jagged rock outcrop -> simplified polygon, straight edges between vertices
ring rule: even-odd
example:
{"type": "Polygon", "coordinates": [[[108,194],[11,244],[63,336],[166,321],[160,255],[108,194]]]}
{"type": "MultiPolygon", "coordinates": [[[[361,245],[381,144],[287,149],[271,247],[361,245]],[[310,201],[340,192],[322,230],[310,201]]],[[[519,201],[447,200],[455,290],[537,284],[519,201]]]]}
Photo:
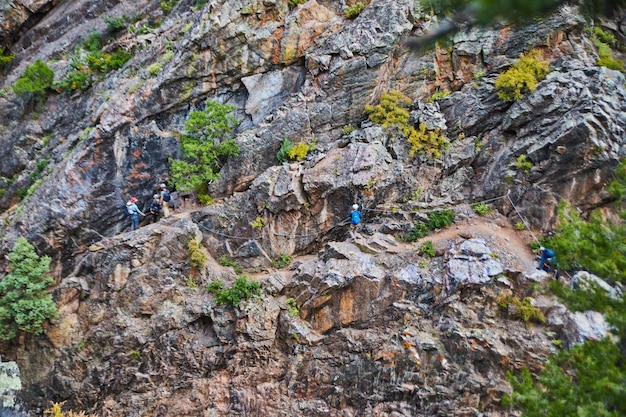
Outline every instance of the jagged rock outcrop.
{"type": "MultiPolygon", "coordinates": [[[[20,125],[22,102],[10,94],[0,99],[0,107],[8,109],[4,145],[17,148],[19,157],[1,167],[6,192],[0,203],[5,209],[18,202],[17,191],[28,187],[35,160],[48,153],[54,171],[19,210],[10,216],[7,243],[19,232],[55,258],[62,275],[72,269],[71,254],[103,236],[110,236],[123,229],[121,203],[131,193],[148,202],[155,185],[167,179],[167,159],[178,154],[174,131],[181,128],[189,104],[200,105],[207,97],[234,103],[241,122],[239,139],[241,154],[224,167],[221,179],[209,188],[217,196],[246,191],[258,177],[277,166],[275,155],[284,137],[297,141],[315,138],[321,154],[338,152],[345,124],[362,125],[364,105],[375,101],[382,91],[393,88],[405,91],[416,101],[415,121],[420,120],[425,108],[422,104],[434,88],[463,88],[438,103],[443,112],[430,121],[445,120],[452,145],[443,165],[420,163],[407,157],[407,147],[381,138],[390,156],[405,171],[391,180],[369,184],[375,203],[401,200],[419,187],[432,205],[459,203],[463,198],[493,198],[508,193],[534,226],[544,229],[554,225],[554,207],[559,195],[577,203],[585,195],[584,210],[607,201],[600,191],[608,181],[622,151],[623,76],[617,72],[595,67],[586,49],[580,18],[569,8],[522,31],[476,32],[458,37],[450,55],[441,51],[421,57],[402,49],[400,40],[423,15],[409,2],[373,1],[355,21],[345,20],[340,6],[310,1],[292,10],[279,3],[253,7],[245,2],[212,3],[199,10],[183,2],[169,16],[147,2],[136,5],[162,24],[144,37],[126,35],[114,41],[121,45],[143,42],[144,49],[124,67],[84,94],[50,96],[39,118],[20,125]],[[540,47],[552,62],[552,72],[537,90],[511,106],[496,99],[492,81],[501,67],[531,46],[540,47]],[[154,79],[144,70],[169,48],[173,58],[154,79]],[[530,174],[522,174],[509,167],[523,153],[534,164],[530,174]],[[486,76],[464,84],[469,70],[486,76]],[[53,210],[38,208],[40,200],[53,200],[53,210]],[[527,44],[529,31],[538,34],[533,44],[527,44]],[[183,21],[189,22],[189,28],[181,34],[183,21]],[[454,140],[460,133],[468,139],[454,140]],[[481,145],[470,152],[472,143],[481,145]]],[[[78,44],[93,28],[106,28],[103,16],[120,16],[128,11],[126,1],[92,10],[68,37],[54,23],[54,41],[16,49],[17,55],[5,81],[13,81],[27,62],[28,53],[50,59],[78,44]]],[[[306,215],[309,230],[328,223],[328,217],[344,216],[346,205],[325,192],[327,208],[306,215]]],[[[55,64],[58,78],[63,75],[62,60],[55,64]]],[[[136,28],[150,24],[148,18],[133,24],[136,28]]],[[[499,208],[508,213],[512,208],[505,200],[499,208]]],[[[363,199],[362,191],[347,198],[363,199]]],[[[312,154],[311,162],[325,161],[312,154]]],[[[56,12],[47,18],[58,19],[56,12]]]]}
{"type": "MultiPolygon", "coordinates": [[[[290,269],[254,274],[264,288],[273,289],[237,308],[218,304],[203,288],[215,278],[231,282],[236,274],[211,259],[201,269],[189,265],[186,242],[202,234],[201,229],[185,217],[140,228],[138,232],[122,234],[93,245],[54,293],[63,314],[47,328],[46,339],[29,338],[15,354],[26,385],[22,394],[31,407],[43,407],[45,398],[68,401],[68,407],[87,408],[105,416],[132,415],[167,415],[190,416],[208,413],[219,415],[376,415],[393,413],[416,416],[447,415],[458,409],[469,415],[479,415],[479,409],[497,416],[501,397],[508,391],[504,371],[524,365],[539,370],[546,355],[554,349],[551,341],[557,327],[563,338],[574,336],[566,325],[556,326],[559,303],[544,297],[539,305],[544,312],[552,311],[552,328],[523,322],[513,316],[504,316],[497,302],[498,294],[526,294],[530,283],[514,265],[521,260],[486,233],[467,220],[462,227],[474,227],[476,236],[467,240],[454,233],[440,242],[458,256],[438,258],[428,264],[412,247],[381,235],[360,235],[356,243],[330,242],[315,256],[299,261],[290,269]],[[462,260],[473,269],[491,271],[496,258],[505,273],[477,282],[457,282],[453,288],[447,285],[454,264],[462,260]],[[289,298],[300,308],[296,315],[288,314],[289,298]],[[361,251],[361,245],[378,249],[361,251]],[[502,257],[482,256],[496,252],[502,257]]],[[[560,311],[561,322],[565,323],[568,311],[560,311]]]]}
{"type": "Polygon", "coordinates": [[[508,388],[504,371],[527,365],[537,372],[558,337],[568,345],[606,333],[605,322],[592,313],[576,316],[550,298],[532,298],[546,316],[546,325],[525,323],[504,314],[495,299],[501,294],[521,297],[532,295],[527,281],[547,278],[528,273],[529,253],[523,244],[506,251],[496,239],[508,226],[504,217],[459,233],[444,230],[434,242],[438,257],[428,261],[392,238],[406,233],[429,209],[453,205],[461,222],[477,223],[466,203],[486,199],[516,222],[521,214],[538,234],[554,227],[556,203],[563,198],[585,211],[609,202],[603,190],[625,150],[625,75],[595,65],[594,48],[576,11],[566,7],[551,17],[521,29],[472,30],[458,35],[449,49],[438,48],[422,55],[404,49],[401,39],[410,32],[419,33],[434,21],[412,1],[373,0],[355,20],[346,19],[343,11],[351,2],[308,1],[292,9],[285,1],[213,1],[197,8],[191,0],[178,1],[168,15],[155,1],[50,1],[10,2],[11,9],[0,9],[1,43],[16,55],[0,80],[0,151],[11,158],[0,158],[1,247],[5,254],[19,234],[54,259],[55,298],[62,312],[41,337],[28,337],[1,349],[20,365],[24,400],[37,412],[53,400],[108,416],[133,415],[413,415],[505,415],[499,401],[508,388]],[[181,156],[177,138],[190,111],[201,108],[207,99],[233,104],[240,123],[235,140],[242,150],[223,167],[220,178],[207,186],[216,204],[201,208],[178,193],[176,216],[130,234],[121,206],[131,194],[148,203],[158,183],[169,182],[168,160],[181,156]],[[10,86],[35,58],[50,62],[58,82],[71,70],[71,53],[93,30],[108,31],[105,17],[139,16],[106,47],[124,47],[134,52],[131,60],[84,92],[50,94],[38,105],[13,93],[10,86]],[[367,120],[363,108],[393,88],[411,97],[411,123],[442,129],[451,145],[441,158],[409,157],[409,143],[367,120]],[[535,90],[514,103],[504,103],[495,95],[494,80],[521,53],[535,47],[551,62],[551,71],[535,90]],[[266,294],[239,309],[217,305],[203,287],[215,278],[231,282],[237,274],[217,261],[226,256],[259,281],[266,294]],[[315,143],[315,149],[300,162],[280,163],[275,156],[284,138],[315,143]],[[345,242],[348,212],[355,201],[364,209],[365,223],[356,242],[345,242]],[[197,236],[210,256],[204,267],[190,267],[186,244],[197,236]],[[303,256],[288,270],[272,270],[272,260],[283,254],[303,256]],[[521,154],[533,164],[528,174],[512,167],[521,154]],[[296,318],[287,313],[289,297],[301,308],[296,318]],[[453,93],[432,103],[430,94],[448,89],[453,93]],[[156,62],[163,65],[157,75],[147,69],[156,62]]]}

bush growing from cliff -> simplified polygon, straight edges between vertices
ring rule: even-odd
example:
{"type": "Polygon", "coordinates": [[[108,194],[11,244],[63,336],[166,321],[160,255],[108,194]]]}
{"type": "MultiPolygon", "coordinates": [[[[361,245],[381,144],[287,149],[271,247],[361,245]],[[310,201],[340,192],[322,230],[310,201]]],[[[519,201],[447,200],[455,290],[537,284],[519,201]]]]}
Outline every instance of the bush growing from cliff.
{"type": "Polygon", "coordinates": [[[50,257],[44,256],[38,256],[33,246],[23,237],[19,237],[9,255],[10,272],[0,282],[0,339],[9,340],[15,338],[19,330],[39,335],[43,330],[43,322],[50,318],[57,317],[58,312],[52,297],[46,290],[56,282],[49,274],[50,257]]]}
{"type": "Polygon", "coordinates": [[[52,85],[54,78],[54,74],[53,70],[49,68],[47,64],[38,59],[34,63],[26,67],[23,73],[12,86],[14,93],[21,96],[27,96],[32,95],[36,97],[41,97],[45,95],[52,85]]]}
{"type": "Polygon", "coordinates": [[[365,111],[371,121],[380,125],[384,128],[393,133],[397,133],[403,136],[407,139],[411,146],[409,154],[412,158],[416,154],[427,154],[434,158],[440,157],[440,153],[446,150],[449,144],[447,138],[440,133],[439,129],[433,130],[427,130],[425,124],[421,123],[417,129],[409,123],[410,116],[409,109],[412,100],[398,91],[393,90],[382,95],[379,105],[370,105],[366,106],[365,111]]]}
{"type": "Polygon", "coordinates": [[[97,414],[90,414],[88,415],[81,411],[77,412],[70,410],[66,411],[68,412],[63,412],[62,407],[65,402],[61,403],[53,403],[51,407],[44,410],[44,416],[57,417],[97,417],[97,414]]]}
{"type": "Polygon", "coordinates": [[[523,417],[601,416],[626,416],[626,404],[624,400],[626,393],[626,362],[624,358],[625,352],[620,352],[620,347],[608,338],[598,341],[587,341],[570,349],[551,356],[535,384],[528,368],[524,367],[518,375],[508,372],[508,377],[514,390],[512,396],[503,398],[503,406],[511,405],[521,408],[523,417]]]}
{"type": "MultiPolygon", "coordinates": [[[[535,382],[528,368],[523,368],[519,374],[507,373],[513,389],[513,395],[503,398],[503,406],[514,406],[522,410],[525,417],[596,416],[626,416],[626,315],[626,298],[611,298],[599,285],[592,283],[588,288],[573,290],[557,281],[549,283],[550,290],[566,304],[570,310],[579,311],[592,310],[602,312],[610,324],[613,336],[600,340],[590,340],[549,357],[546,366],[535,382]]],[[[583,267],[605,279],[624,282],[626,271],[624,259],[626,252],[626,229],[623,223],[608,222],[599,211],[593,212],[587,221],[583,220],[573,208],[563,202],[558,206],[559,224],[555,237],[546,240],[545,244],[555,250],[560,263],[566,269],[583,267]]],[[[621,209],[626,195],[626,161],[617,168],[615,180],[607,187],[621,209]]]]}
{"type": "Polygon", "coordinates": [[[423,222],[417,221],[414,226],[408,233],[404,238],[406,241],[411,242],[417,241],[419,239],[428,235],[431,231],[427,224],[423,222]]]}
{"type": "Polygon", "coordinates": [[[14,56],[12,53],[6,54],[4,48],[0,47],[0,70],[7,65],[13,60],[14,56]]]}
{"type": "Polygon", "coordinates": [[[224,285],[221,281],[213,281],[206,287],[207,291],[215,295],[215,299],[218,304],[228,304],[238,308],[241,302],[241,301],[249,299],[255,296],[261,296],[261,291],[259,283],[255,281],[248,281],[248,276],[242,275],[234,282],[230,288],[225,288],[224,285]]]}
{"type": "Polygon", "coordinates": [[[419,254],[425,256],[429,258],[433,258],[434,257],[436,252],[433,244],[432,241],[428,240],[428,241],[424,242],[418,251],[419,254]]]}
{"type": "Polygon", "coordinates": [[[184,159],[170,159],[172,178],[178,191],[205,190],[208,183],[218,178],[220,170],[230,156],[238,156],[240,147],[232,139],[234,127],[239,123],[231,114],[234,110],[234,106],[219,103],[212,101],[207,101],[205,111],[192,111],[184,127],[184,132],[181,138],[181,149],[184,159]]]}
{"type": "Polygon", "coordinates": [[[290,264],[292,260],[291,256],[287,254],[279,254],[277,257],[272,260],[271,266],[274,268],[280,269],[284,268],[290,264]]]}
{"type": "Polygon", "coordinates": [[[361,2],[358,2],[353,5],[346,8],[345,12],[345,16],[349,19],[353,19],[357,17],[365,8],[366,7],[365,3],[361,2]]]}
{"type": "Polygon", "coordinates": [[[553,237],[547,239],[544,246],[548,246],[556,252],[561,267],[566,270],[577,269],[585,269],[605,279],[626,283],[626,226],[623,221],[618,222],[606,220],[600,211],[593,211],[586,222],[574,209],[562,200],[558,207],[559,224],[553,237]]]}
{"type": "Polygon", "coordinates": [[[284,138],[280,148],[276,156],[279,162],[283,163],[289,161],[301,161],[308,155],[310,151],[314,150],[315,148],[316,139],[314,137],[310,142],[302,141],[296,144],[295,144],[288,138],[284,138]]]}
{"type": "Polygon", "coordinates": [[[534,91],[538,82],[544,79],[549,71],[549,62],[541,59],[541,52],[537,50],[533,50],[523,55],[514,63],[512,67],[498,76],[495,83],[497,95],[502,101],[513,101],[518,100],[522,97],[524,93],[534,91]]]}
{"type": "MultiPolygon", "coordinates": [[[[88,35],[80,47],[77,47],[69,59],[72,70],[68,72],[64,78],[55,82],[53,88],[60,92],[84,91],[88,90],[91,86],[102,79],[108,72],[122,68],[127,61],[131,58],[131,54],[127,51],[121,48],[116,48],[110,53],[101,52],[102,45],[110,40],[108,39],[103,39],[103,34],[99,32],[95,31],[88,35]]],[[[119,31],[118,25],[125,25],[126,17],[108,20],[109,30],[112,33],[119,31]]]]}
{"type": "Polygon", "coordinates": [[[307,1],[305,0],[288,0],[287,3],[290,10],[295,8],[299,5],[303,4],[307,1]]]}
{"type": "Polygon", "coordinates": [[[521,299],[516,296],[502,294],[495,300],[503,313],[509,314],[512,316],[520,319],[527,323],[531,321],[538,323],[545,323],[545,317],[539,308],[532,305],[530,296],[521,299]]]}
{"type": "Polygon", "coordinates": [[[220,265],[228,267],[232,267],[234,271],[236,274],[240,274],[242,271],[242,267],[236,262],[232,259],[225,255],[223,255],[219,258],[218,262],[220,265]]]}
{"type": "Polygon", "coordinates": [[[427,214],[429,219],[427,225],[432,230],[446,227],[450,225],[454,222],[455,218],[455,212],[451,209],[441,209],[427,214]]]}
{"type": "Polygon", "coordinates": [[[199,268],[203,267],[208,258],[202,249],[202,246],[198,238],[194,238],[189,241],[187,246],[190,263],[193,267],[197,267],[199,268]]]}
{"type": "Polygon", "coordinates": [[[532,166],[532,162],[528,160],[526,154],[521,154],[523,155],[519,155],[513,164],[514,167],[525,174],[526,174],[531,171],[532,166]]]}
{"type": "Polygon", "coordinates": [[[485,203],[483,202],[479,202],[481,203],[475,203],[471,205],[472,210],[477,214],[480,216],[484,216],[491,212],[491,210],[489,206],[485,203]]]}
{"type": "Polygon", "coordinates": [[[434,158],[438,158],[441,156],[441,152],[447,150],[449,146],[449,142],[445,136],[441,134],[439,129],[431,130],[427,130],[425,123],[420,123],[417,129],[413,128],[409,131],[408,141],[411,145],[409,152],[409,157],[414,157],[416,153],[419,154],[427,154],[434,158]]]}
{"type": "Polygon", "coordinates": [[[593,27],[593,40],[598,52],[598,56],[597,65],[606,67],[613,70],[624,71],[624,64],[622,61],[614,59],[613,57],[611,48],[616,46],[616,38],[610,33],[605,31],[598,27],[593,27]]]}

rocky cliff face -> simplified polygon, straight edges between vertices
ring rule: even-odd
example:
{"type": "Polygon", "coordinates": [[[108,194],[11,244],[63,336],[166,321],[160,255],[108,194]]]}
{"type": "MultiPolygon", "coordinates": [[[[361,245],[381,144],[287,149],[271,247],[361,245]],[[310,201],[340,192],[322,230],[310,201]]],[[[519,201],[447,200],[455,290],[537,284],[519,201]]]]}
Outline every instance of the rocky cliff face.
{"type": "Polygon", "coordinates": [[[506,388],[505,371],[526,364],[537,370],[558,336],[571,344],[579,339],[573,316],[552,300],[534,299],[547,316],[547,325],[528,325],[502,314],[495,300],[501,294],[528,295],[533,259],[521,243],[517,252],[506,248],[512,242],[496,242],[499,232],[524,217],[538,234],[554,228],[556,203],[563,198],[585,211],[608,202],[603,190],[624,152],[626,101],[624,74],[594,65],[597,58],[581,17],[568,8],[525,29],[472,30],[457,36],[451,46],[420,54],[404,49],[401,39],[410,33],[418,35],[434,21],[412,1],[373,0],[354,21],[344,17],[349,2],[308,1],[294,8],[281,1],[210,1],[200,7],[189,0],[175,2],[168,14],[154,1],[13,1],[0,11],[1,43],[16,55],[2,77],[0,147],[8,157],[0,160],[3,251],[21,234],[54,260],[55,296],[62,314],[41,337],[27,337],[1,351],[20,366],[25,402],[35,410],[53,400],[104,415],[451,415],[504,415],[499,401],[506,388]],[[148,203],[157,185],[169,179],[168,159],[180,155],[177,137],[190,111],[201,107],[207,99],[235,105],[241,154],[229,161],[209,189],[217,204],[203,208],[179,194],[175,217],[130,234],[121,207],[131,194],[148,203]],[[35,58],[48,62],[58,81],[70,71],[70,54],[94,31],[107,31],[106,18],[128,16],[132,29],[115,35],[106,48],[125,47],[133,58],[83,92],[51,94],[42,103],[15,96],[9,87],[35,58]],[[409,145],[368,121],[363,110],[393,88],[412,98],[412,121],[443,129],[452,143],[441,159],[409,156],[409,145]],[[440,239],[434,262],[389,239],[404,234],[427,210],[453,206],[460,221],[475,227],[440,239]],[[506,104],[496,97],[494,83],[498,74],[523,52],[538,47],[551,66],[549,76],[521,100],[506,104]],[[239,309],[217,305],[203,287],[214,279],[234,280],[237,274],[215,261],[225,255],[263,285],[265,295],[239,309]],[[275,157],[284,138],[316,141],[316,150],[300,163],[280,164],[275,157]],[[346,218],[354,201],[365,207],[366,223],[357,242],[346,243],[346,218]],[[464,203],[489,199],[500,214],[481,226],[464,203]],[[198,236],[210,257],[205,267],[190,267],[186,244],[198,236]],[[269,265],[281,253],[300,257],[290,270],[277,271],[269,265]],[[528,174],[513,167],[520,154],[532,162],[528,174]],[[296,318],[287,313],[287,298],[301,307],[296,318]],[[452,94],[430,103],[432,93],[449,89],[452,94]],[[250,224],[259,217],[265,224],[260,230],[250,224]]]}

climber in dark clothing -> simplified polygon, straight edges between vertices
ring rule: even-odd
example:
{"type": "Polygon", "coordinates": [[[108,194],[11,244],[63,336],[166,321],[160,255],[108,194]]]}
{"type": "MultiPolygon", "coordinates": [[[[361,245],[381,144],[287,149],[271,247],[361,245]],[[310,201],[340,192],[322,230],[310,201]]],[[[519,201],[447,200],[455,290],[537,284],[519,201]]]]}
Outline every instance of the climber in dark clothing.
{"type": "Polygon", "coordinates": [[[161,206],[159,202],[160,198],[160,194],[154,194],[153,199],[151,203],[150,209],[150,213],[152,216],[152,223],[154,223],[158,221],[158,216],[161,210],[161,206]]]}
{"type": "Polygon", "coordinates": [[[552,273],[556,273],[556,278],[558,279],[560,275],[560,270],[558,262],[556,261],[555,252],[548,248],[541,247],[540,252],[541,256],[539,265],[537,269],[552,273]]]}

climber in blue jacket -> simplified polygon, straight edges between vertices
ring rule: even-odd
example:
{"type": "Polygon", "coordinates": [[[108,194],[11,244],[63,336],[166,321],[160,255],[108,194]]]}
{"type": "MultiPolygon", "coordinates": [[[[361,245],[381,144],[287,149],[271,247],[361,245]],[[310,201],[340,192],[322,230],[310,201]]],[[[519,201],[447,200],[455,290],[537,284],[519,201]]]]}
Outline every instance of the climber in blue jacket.
{"type": "Polygon", "coordinates": [[[540,252],[541,256],[539,265],[537,269],[552,273],[556,272],[556,277],[558,280],[560,273],[560,269],[555,257],[556,255],[554,251],[548,248],[540,247],[540,252]]]}
{"type": "Polygon", "coordinates": [[[356,239],[356,227],[360,224],[362,219],[362,214],[360,210],[359,212],[359,207],[357,203],[352,206],[352,210],[350,214],[350,232],[353,239],[356,239]]]}

